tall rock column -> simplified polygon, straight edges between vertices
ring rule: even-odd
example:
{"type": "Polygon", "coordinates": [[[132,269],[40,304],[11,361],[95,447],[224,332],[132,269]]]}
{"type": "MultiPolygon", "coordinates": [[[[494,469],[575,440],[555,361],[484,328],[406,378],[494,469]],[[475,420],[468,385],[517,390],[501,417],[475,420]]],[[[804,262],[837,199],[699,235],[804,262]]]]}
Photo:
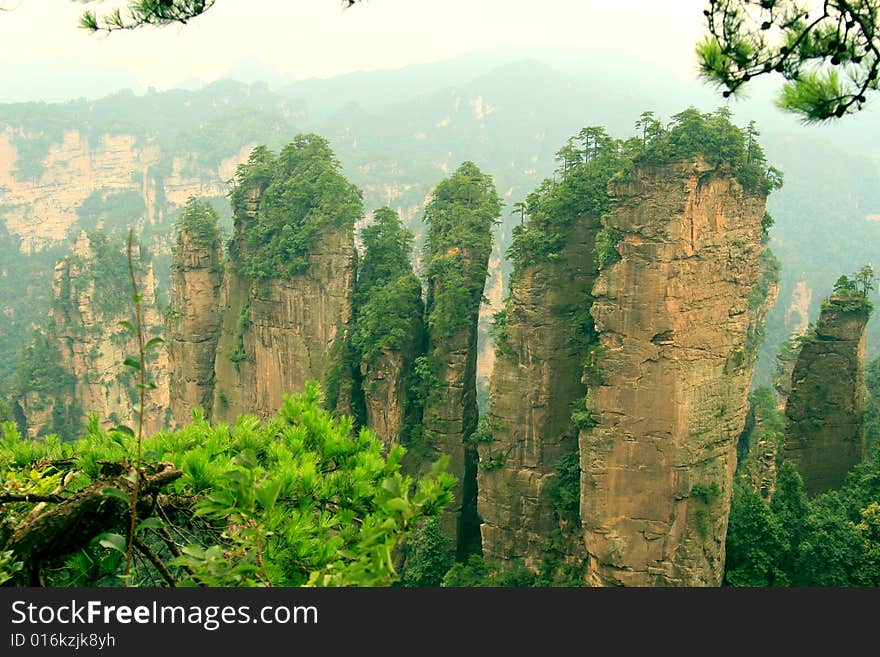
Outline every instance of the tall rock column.
{"type": "Polygon", "coordinates": [[[179,426],[189,421],[194,408],[201,407],[208,415],[212,411],[214,387],[214,364],[220,328],[219,301],[223,270],[222,251],[216,215],[209,204],[190,199],[181,214],[176,247],[173,254],[170,305],[166,318],[166,327],[169,357],[171,418],[174,425],[179,426]]]}
{"type": "Polygon", "coordinates": [[[806,491],[812,494],[840,487],[850,469],[866,458],[866,443],[862,420],[866,401],[864,365],[865,351],[865,330],[870,314],[870,307],[865,298],[857,295],[836,296],[824,301],[814,332],[805,337],[792,374],[791,392],[785,407],[786,423],[783,457],[793,461],[803,479],[806,491]]]}
{"type": "Polygon", "coordinates": [[[587,387],[581,382],[587,340],[578,316],[589,317],[590,295],[597,272],[594,255],[595,237],[601,226],[597,219],[583,215],[566,228],[566,239],[559,258],[528,265],[516,273],[496,344],[496,360],[490,384],[490,408],[487,441],[479,443],[478,501],[484,557],[491,560],[521,559],[531,568],[538,569],[547,553],[546,544],[562,525],[575,523],[577,518],[561,518],[554,490],[559,486],[558,462],[564,455],[577,453],[577,430],[572,424],[573,405],[584,396],[587,387]]]}
{"type": "Polygon", "coordinates": [[[595,425],[580,432],[582,480],[581,519],[589,557],[588,580],[594,585],[721,585],[727,517],[736,461],[735,443],[744,426],[754,359],[747,351],[753,291],[761,276],[760,256],[765,194],[745,192],[728,169],[713,166],[697,156],[659,166],[641,166],[611,189],[615,207],[603,220],[620,260],[603,268],[595,285],[592,312],[600,343],[594,365],[588,368],[587,408],[595,425]]]}
{"type": "Polygon", "coordinates": [[[259,146],[239,169],[232,197],[235,232],[220,297],[221,329],[215,361],[214,419],[231,420],[241,413],[255,413],[266,418],[278,411],[285,395],[301,391],[310,379],[323,384],[330,406],[336,408],[346,341],[351,330],[356,262],[354,223],[362,214],[360,190],[346,181],[326,140],[316,135],[299,135],[277,155],[259,146]]]}
{"type": "Polygon", "coordinates": [[[469,439],[477,427],[476,374],[478,318],[491,250],[491,229],[500,212],[500,202],[491,177],[484,174],[471,162],[465,162],[450,177],[439,184],[425,210],[425,220],[430,225],[425,255],[428,272],[427,317],[429,338],[428,355],[435,383],[425,405],[423,423],[428,448],[434,458],[444,455],[450,456],[449,471],[458,479],[453,491],[454,499],[446,508],[441,519],[441,529],[455,541],[459,557],[479,545],[479,523],[476,510],[476,481],[477,451],[469,439]]]}
{"type": "Polygon", "coordinates": [[[424,353],[424,308],[421,283],[413,271],[409,258],[414,235],[403,226],[395,212],[386,207],[375,211],[372,223],[362,231],[364,255],[360,262],[356,291],[356,317],[352,343],[358,355],[358,366],[361,379],[366,423],[387,446],[400,443],[408,412],[414,404],[409,386],[415,359],[424,353]]]}

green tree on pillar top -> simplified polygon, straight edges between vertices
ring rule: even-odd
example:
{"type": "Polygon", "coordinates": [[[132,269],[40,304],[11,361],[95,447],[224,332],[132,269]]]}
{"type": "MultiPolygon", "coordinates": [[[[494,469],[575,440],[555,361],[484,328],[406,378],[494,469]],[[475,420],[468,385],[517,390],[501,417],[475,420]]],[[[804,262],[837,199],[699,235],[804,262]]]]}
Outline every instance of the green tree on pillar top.
{"type": "Polygon", "coordinates": [[[473,162],[464,162],[450,177],[438,184],[431,200],[426,207],[424,217],[429,226],[426,255],[429,284],[428,299],[428,319],[434,344],[438,344],[475,320],[478,313],[487,271],[487,261],[492,249],[492,227],[498,220],[502,205],[491,176],[483,174],[473,162]]]}
{"type": "Polygon", "coordinates": [[[395,212],[386,206],[375,211],[373,215],[373,222],[362,230],[361,237],[364,248],[364,254],[360,264],[358,276],[358,291],[366,295],[373,286],[387,282],[412,271],[410,261],[410,254],[413,242],[413,234],[404,226],[395,212]]]}
{"type": "Polygon", "coordinates": [[[239,272],[256,279],[287,278],[304,273],[308,268],[311,249],[323,234],[334,229],[353,228],[354,224],[363,214],[362,192],[342,175],[340,164],[325,138],[312,134],[299,134],[275,156],[264,145],[255,148],[246,164],[238,167],[234,187],[230,195],[236,226],[236,234],[230,249],[231,258],[239,272]],[[256,208],[250,205],[256,199],[256,208]],[[255,210],[257,216],[248,216],[255,210]]]}
{"type": "Polygon", "coordinates": [[[403,226],[396,213],[385,206],[374,213],[374,221],[361,232],[364,248],[355,293],[357,318],[351,340],[364,362],[369,363],[384,348],[400,348],[408,344],[413,345],[419,341],[423,316],[422,290],[420,281],[413,271],[409,258],[413,239],[412,233],[403,226]]]}

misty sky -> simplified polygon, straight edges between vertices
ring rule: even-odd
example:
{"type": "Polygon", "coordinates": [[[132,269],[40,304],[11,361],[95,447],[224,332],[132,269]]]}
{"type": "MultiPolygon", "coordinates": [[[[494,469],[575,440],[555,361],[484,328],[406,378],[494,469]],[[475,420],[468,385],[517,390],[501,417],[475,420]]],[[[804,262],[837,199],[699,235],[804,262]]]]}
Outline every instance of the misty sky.
{"type": "Polygon", "coordinates": [[[261,63],[268,73],[299,78],[326,77],[347,72],[430,62],[497,47],[553,45],[626,53],[631,57],[648,60],[686,79],[695,75],[694,45],[704,31],[702,11],[705,0],[445,0],[369,0],[343,12],[339,0],[218,0],[214,8],[188,25],[96,36],[75,27],[83,6],[114,7],[114,1],[83,3],[66,0],[0,0],[0,7],[13,10],[0,13],[0,102],[88,96],[111,87],[137,86],[164,89],[196,81],[207,82],[233,71],[244,61],[261,63]]]}

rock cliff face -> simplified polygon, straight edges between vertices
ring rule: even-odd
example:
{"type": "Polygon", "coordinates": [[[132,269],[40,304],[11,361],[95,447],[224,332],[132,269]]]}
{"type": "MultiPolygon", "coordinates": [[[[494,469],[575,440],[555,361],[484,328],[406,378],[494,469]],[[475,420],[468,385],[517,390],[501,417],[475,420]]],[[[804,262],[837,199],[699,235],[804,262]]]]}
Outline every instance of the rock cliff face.
{"type": "MultiPolygon", "coordinates": [[[[212,418],[230,422],[241,413],[255,413],[263,417],[271,416],[280,408],[284,395],[301,391],[308,380],[318,380],[326,389],[333,387],[330,380],[339,361],[352,317],[352,298],[356,267],[353,226],[324,231],[310,250],[308,267],[305,273],[286,279],[251,280],[239,274],[231,262],[227,263],[220,295],[221,332],[218,339],[214,369],[216,383],[212,418]]],[[[254,219],[260,199],[259,192],[255,189],[242,216],[236,218],[236,234],[241,235],[243,222],[254,219]]]]}
{"type": "Polygon", "coordinates": [[[53,411],[56,405],[62,405],[71,401],[73,396],[68,394],[68,399],[60,399],[47,396],[37,392],[26,392],[17,402],[23,416],[23,425],[28,437],[34,439],[51,432],[53,411]]]}
{"type": "Polygon", "coordinates": [[[186,231],[180,231],[173,259],[169,309],[166,320],[166,336],[169,356],[171,421],[177,427],[190,421],[192,410],[200,406],[207,414],[212,411],[214,395],[214,365],[220,328],[220,295],[223,267],[221,246],[218,239],[207,245],[186,231]]]}
{"type": "Polygon", "coordinates": [[[376,431],[377,436],[388,445],[399,443],[400,431],[403,427],[406,398],[405,375],[409,368],[404,361],[411,362],[411,358],[405,359],[402,350],[384,348],[371,364],[361,363],[360,367],[362,376],[367,425],[376,431]]]}
{"type": "Polygon", "coordinates": [[[465,550],[464,541],[478,531],[475,508],[477,455],[476,450],[468,440],[478,425],[478,410],[476,398],[477,326],[477,313],[474,307],[473,319],[467,327],[459,330],[450,338],[429,346],[429,354],[439,365],[439,387],[426,403],[423,419],[423,425],[435,458],[445,454],[450,457],[448,471],[458,479],[453,491],[454,499],[445,507],[440,524],[445,534],[453,538],[460,554],[465,550]]]}
{"type": "Polygon", "coordinates": [[[60,142],[50,145],[39,175],[24,178],[17,171],[20,156],[15,146],[13,129],[7,126],[0,134],[0,188],[4,188],[5,215],[8,230],[22,238],[22,249],[31,252],[65,239],[78,218],[76,211],[91,193],[98,191],[135,191],[142,197],[147,208],[144,219],[151,223],[161,223],[165,212],[161,198],[172,204],[182,205],[189,196],[221,196],[226,194],[225,181],[231,177],[243,154],[222,161],[216,171],[200,171],[198,176],[187,172],[185,156],[172,158],[170,175],[159,181],[152,173],[162,158],[162,151],[155,142],[124,134],[111,135],[106,134],[91,138],[77,130],[66,130],[60,142]]]}
{"type": "Polygon", "coordinates": [[[595,368],[588,368],[587,407],[596,426],[582,430],[579,435],[582,475],[581,517],[589,560],[588,581],[596,585],[721,585],[727,517],[736,460],[735,443],[743,428],[747,412],[747,396],[754,363],[746,348],[751,320],[750,297],[761,276],[761,227],[765,198],[745,193],[729,171],[714,169],[699,157],[657,168],[639,167],[626,181],[613,185],[614,208],[602,222],[619,233],[619,261],[602,269],[595,285],[592,312],[600,342],[595,368]]]}
{"type": "MultiPolygon", "coordinates": [[[[57,337],[62,367],[74,377],[73,396],[81,410],[98,413],[102,427],[107,428],[120,424],[135,428],[137,424],[137,382],[131,370],[124,365],[124,360],[137,354],[137,340],[118,323],[133,320],[131,293],[124,267],[124,257],[112,245],[99,252],[84,232],[77,241],[72,255],[59,262],[55,271],[55,306],[53,311],[54,333],[57,337]],[[115,260],[115,268],[109,271],[103,267],[112,267],[109,257],[115,260]]],[[[147,357],[147,372],[158,388],[147,392],[144,419],[145,435],[167,426],[167,411],[169,407],[168,356],[162,344],[147,357]]],[[[155,284],[151,265],[147,263],[140,267],[139,281],[147,340],[162,333],[162,319],[154,298],[155,284]]]]}
{"type": "Polygon", "coordinates": [[[866,397],[864,368],[865,346],[865,330],[870,312],[867,305],[860,299],[831,297],[823,306],[814,334],[805,339],[792,374],[791,392],[785,408],[786,430],[784,457],[794,462],[804,481],[806,491],[812,494],[839,487],[850,469],[865,458],[866,448],[862,420],[866,397]]]}
{"type": "Polygon", "coordinates": [[[587,391],[582,379],[585,348],[584,337],[577,330],[575,314],[588,311],[592,299],[590,295],[597,273],[593,252],[599,221],[583,216],[569,227],[560,258],[526,266],[513,283],[506,311],[503,336],[498,339],[495,365],[491,380],[489,428],[492,442],[479,444],[478,501],[484,555],[491,560],[522,559],[526,565],[536,570],[545,556],[548,537],[567,523],[555,511],[552,484],[560,457],[577,451],[577,429],[572,426],[572,406],[587,391]]]}
{"type": "Polygon", "coordinates": [[[400,443],[401,431],[404,427],[410,392],[408,388],[410,375],[415,358],[419,352],[424,338],[422,325],[413,326],[413,331],[402,348],[384,347],[377,356],[369,362],[360,363],[361,380],[366,416],[366,423],[387,446],[400,443]]]}
{"type": "Polygon", "coordinates": [[[791,386],[793,370],[796,364],[799,352],[791,338],[783,344],[781,350],[776,356],[776,370],[773,377],[773,388],[776,394],[777,400],[777,407],[783,411],[791,392],[791,386]]]}
{"type": "Polygon", "coordinates": [[[748,453],[742,468],[742,477],[745,482],[766,501],[770,500],[775,490],[777,475],[777,464],[781,441],[777,440],[777,435],[766,430],[763,419],[756,417],[748,453]]]}

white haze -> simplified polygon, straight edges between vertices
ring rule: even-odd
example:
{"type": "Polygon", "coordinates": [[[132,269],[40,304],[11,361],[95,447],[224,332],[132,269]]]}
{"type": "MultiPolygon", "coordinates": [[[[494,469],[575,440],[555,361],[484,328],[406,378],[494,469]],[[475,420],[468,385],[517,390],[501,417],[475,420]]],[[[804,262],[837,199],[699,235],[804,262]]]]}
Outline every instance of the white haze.
{"type": "Polygon", "coordinates": [[[0,102],[94,97],[127,87],[164,89],[202,84],[229,75],[274,81],[333,76],[354,71],[392,68],[437,61],[485,50],[553,45],[587,50],[609,60],[619,56],[654,64],[684,80],[695,76],[694,45],[704,31],[702,11],[705,0],[431,0],[368,0],[344,11],[339,0],[218,0],[214,8],[189,24],[95,36],[75,26],[84,7],[109,8],[120,3],[59,0],[0,0],[0,28],[0,102]]]}

